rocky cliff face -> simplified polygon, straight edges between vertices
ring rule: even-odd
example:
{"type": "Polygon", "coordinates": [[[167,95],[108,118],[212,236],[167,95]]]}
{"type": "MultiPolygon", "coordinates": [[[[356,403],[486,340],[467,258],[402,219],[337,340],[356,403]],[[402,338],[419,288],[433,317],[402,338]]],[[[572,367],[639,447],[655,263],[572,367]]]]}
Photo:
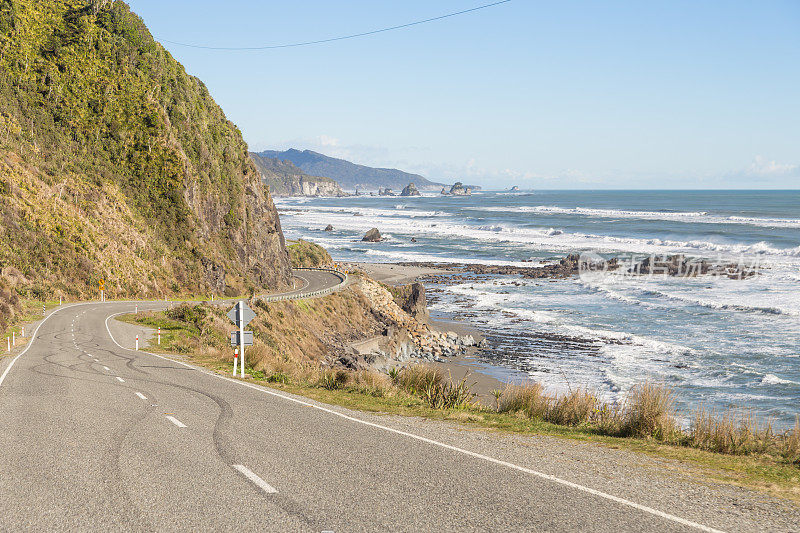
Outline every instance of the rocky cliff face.
{"type": "Polygon", "coordinates": [[[231,293],[288,286],[291,272],[278,216],[237,128],[228,121],[201,81],[189,75],[152,37],[140,19],[122,1],[80,0],[0,0],[0,148],[0,268],[13,267],[23,274],[29,296],[49,298],[58,293],[82,297],[96,294],[97,281],[104,278],[109,296],[158,296],[177,293],[214,291],[231,293]]]}
{"type": "Polygon", "coordinates": [[[308,175],[291,162],[262,156],[256,153],[250,153],[251,158],[259,172],[264,183],[269,186],[271,193],[276,196],[331,196],[338,197],[347,195],[341,188],[337,182],[328,178],[308,175]]]}

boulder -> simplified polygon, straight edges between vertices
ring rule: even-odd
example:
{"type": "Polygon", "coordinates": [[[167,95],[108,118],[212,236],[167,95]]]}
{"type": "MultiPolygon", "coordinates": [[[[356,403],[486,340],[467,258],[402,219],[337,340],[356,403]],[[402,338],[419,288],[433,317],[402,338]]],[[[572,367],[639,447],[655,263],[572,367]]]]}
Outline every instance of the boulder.
{"type": "Polygon", "coordinates": [[[382,239],[380,232],[377,228],[372,228],[366,233],[362,239],[362,241],[369,242],[380,242],[382,239]]]}
{"type": "Polygon", "coordinates": [[[413,182],[407,185],[402,191],[400,195],[404,197],[417,196],[421,196],[421,194],[413,182]]]}
{"type": "Polygon", "coordinates": [[[325,231],[333,231],[334,228],[333,227],[331,224],[329,224],[325,227],[325,231]]]}

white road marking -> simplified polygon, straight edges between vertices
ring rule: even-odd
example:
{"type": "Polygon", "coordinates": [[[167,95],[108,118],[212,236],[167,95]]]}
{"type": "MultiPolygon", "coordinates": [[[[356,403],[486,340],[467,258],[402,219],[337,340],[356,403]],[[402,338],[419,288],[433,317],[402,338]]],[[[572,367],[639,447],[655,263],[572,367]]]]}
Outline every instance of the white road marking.
{"type": "MultiPolygon", "coordinates": [[[[505,461],[457,447],[400,430],[349,416],[331,409],[282,394],[256,385],[222,376],[184,362],[175,360],[150,352],[142,352],[149,355],[187,367],[210,376],[253,389],[261,393],[281,398],[285,400],[317,409],[353,422],[400,435],[459,453],[512,469],[571,488],[677,523],[709,533],[724,533],[723,531],[695,522],[610,494],[544,473],[505,461]]],[[[105,321],[107,331],[112,341],[121,349],[128,350],[117,342],[110,330],[108,322],[111,318],[126,313],[122,312],[109,315],[105,321]]]]}
{"type": "Polygon", "coordinates": [[[238,464],[232,466],[265,492],[271,494],[279,492],[273,487],[268,484],[262,479],[245,466],[238,464]]]}
{"type": "Polygon", "coordinates": [[[109,371],[110,371],[109,367],[105,366],[103,366],[104,370],[109,371]]]}
{"type": "Polygon", "coordinates": [[[167,415],[166,417],[167,419],[178,427],[183,428],[188,427],[176,418],[172,416],[167,415]]]}
{"type": "Polygon", "coordinates": [[[147,400],[147,397],[140,392],[136,392],[135,394],[141,399],[143,400],[147,400]]]}
{"type": "Polygon", "coordinates": [[[118,376],[115,378],[120,382],[124,383],[124,379],[118,376]]]}

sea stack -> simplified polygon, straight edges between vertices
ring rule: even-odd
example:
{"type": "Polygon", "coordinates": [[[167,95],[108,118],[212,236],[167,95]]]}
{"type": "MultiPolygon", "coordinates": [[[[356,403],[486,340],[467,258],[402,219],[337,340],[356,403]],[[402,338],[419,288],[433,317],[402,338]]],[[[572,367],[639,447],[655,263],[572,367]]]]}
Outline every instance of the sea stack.
{"type": "Polygon", "coordinates": [[[456,182],[451,188],[449,194],[451,195],[462,196],[471,195],[472,192],[470,187],[465,187],[462,182],[456,182]]]}
{"type": "Polygon", "coordinates": [[[421,194],[413,182],[411,182],[403,189],[400,195],[404,197],[417,196],[421,196],[421,194]]]}

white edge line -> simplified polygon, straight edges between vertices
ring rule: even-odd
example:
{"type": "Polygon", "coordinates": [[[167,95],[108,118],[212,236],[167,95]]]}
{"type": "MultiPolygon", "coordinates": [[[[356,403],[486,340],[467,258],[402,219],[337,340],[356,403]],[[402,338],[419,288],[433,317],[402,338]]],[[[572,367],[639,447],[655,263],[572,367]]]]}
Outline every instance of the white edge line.
{"type": "Polygon", "coordinates": [[[166,416],[167,419],[178,427],[183,428],[188,427],[179,420],[173,416],[167,415],[166,416]]]}
{"type": "MultiPolygon", "coordinates": [[[[327,413],[361,424],[404,436],[479,459],[516,470],[599,497],[633,508],[652,515],[709,533],[726,533],[723,531],[695,522],[610,494],[544,473],[540,472],[505,461],[457,447],[400,430],[363,420],[317,405],[279,393],[269,389],[216,374],[196,366],[149,352],[140,351],[137,353],[143,353],[187,367],[208,375],[295,403],[314,408],[327,413]]],[[[122,350],[133,351],[120,345],[114,338],[108,325],[108,320],[115,316],[126,314],[127,311],[113,314],[108,316],[105,321],[106,328],[112,341],[122,350]]]]}
{"type": "Polygon", "coordinates": [[[28,351],[32,345],[41,326],[54,314],[59,311],[65,309],[79,305],[87,305],[82,303],[80,304],[73,304],[53,310],[43,319],[29,337],[30,338],[24,350],[14,357],[0,377],[0,386],[2,385],[7,375],[18,359],[28,351]]]}
{"type": "Polygon", "coordinates": [[[136,392],[135,394],[141,399],[143,400],[147,400],[147,397],[140,392],[136,392]]]}
{"type": "Polygon", "coordinates": [[[265,492],[271,494],[277,493],[278,491],[245,466],[244,465],[237,464],[231,466],[240,472],[251,481],[265,492]]]}

